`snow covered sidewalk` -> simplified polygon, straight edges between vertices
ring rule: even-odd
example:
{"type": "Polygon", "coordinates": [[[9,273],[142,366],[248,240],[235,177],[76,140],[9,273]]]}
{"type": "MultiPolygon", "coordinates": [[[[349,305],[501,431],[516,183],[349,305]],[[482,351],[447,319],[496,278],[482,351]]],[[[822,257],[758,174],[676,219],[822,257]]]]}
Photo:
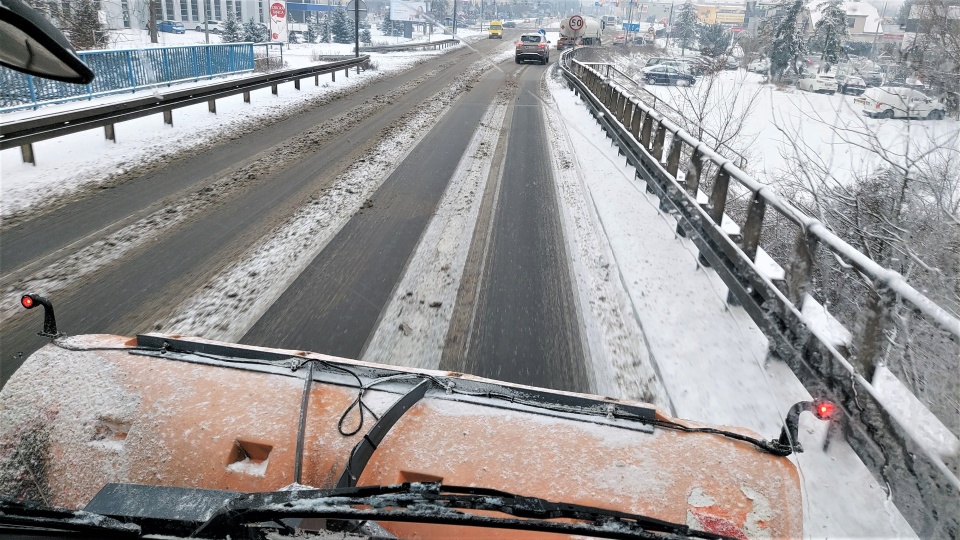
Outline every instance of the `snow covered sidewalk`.
{"type": "MultiPolygon", "coordinates": [[[[567,126],[567,139],[557,141],[556,150],[574,156],[588,200],[613,254],[616,268],[643,333],[650,356],[659,369],[669,403],[657,404],[681,417],[723,425],[744,426],[770,439],[779,434],[783,416],[792,404],[811,397],[784,363],[766,360],[767,340],[743,309],[726,304],[727,289],[715,273],[697,264],[697,251],[691,241],[675,235],[676,220],[658,211],[658,200],[645,189],[584,105],[573,93],[551,79],[548,85],[567,126]]],[[[851,537],[887,538],[913,535],[911,529],[849,446],[843,441],[832,441],[828,452],[821,451],[826,425],[805,416],[801,424],[801,440],[808,451],[796,457],[804,488],[805,531],[808,537],[846,538],[851,537]]],[[[607,247],[593,246],[599,257],[607,247]]]]}

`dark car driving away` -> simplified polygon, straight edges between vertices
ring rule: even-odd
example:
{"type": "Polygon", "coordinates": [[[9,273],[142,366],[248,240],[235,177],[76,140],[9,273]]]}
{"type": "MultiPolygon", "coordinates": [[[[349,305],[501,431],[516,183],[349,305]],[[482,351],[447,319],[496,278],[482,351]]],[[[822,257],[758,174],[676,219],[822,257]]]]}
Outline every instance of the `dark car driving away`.
{"type": "Polygon", "coordinates": [[[526,60],[538,61],[542,64],[548,63],[549,59],[549,43],[543,35],[539,34],[523,34],[520,38],[516,45],[516,50],[515,59],[518,64],[526,60]]]}
{"type": "Polygon", "coordinates": [[[689,74],[683,72],[675,67],[668,65],[656,65],[642,70],[642,74],[644,81],[648,84],[659,84],[685,86],[690,86],[696,82],[696,78],[689,74]]]}

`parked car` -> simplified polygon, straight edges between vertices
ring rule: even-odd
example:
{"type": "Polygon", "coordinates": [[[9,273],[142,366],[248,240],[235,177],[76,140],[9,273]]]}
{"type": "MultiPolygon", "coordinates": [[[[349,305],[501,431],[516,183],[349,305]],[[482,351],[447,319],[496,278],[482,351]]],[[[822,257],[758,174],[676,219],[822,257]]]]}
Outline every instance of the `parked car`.
{"type": "MultiPolygon", "coordinates": [[[[157,28],[158,32],[181,34],[185,34],[185,29],[182,23],[175,21],[166,20],[157,22],[157,28]]],[[[149,29],[149,22],[147,25],[147,29],[149,29]]]]}
{"type": "Polygon", "coordinates": [[[549,43],[543,35],[538,34],[523,34],[516,44],[515,55],[515,60],[517,64],[530,60],[538,61],[542,64],[549,63],[549,43]]]}
{"type": "Polygon", "coordinates": [[[884,76],[882,72],[878,70],[862,71],[859,74],[864,81],[867,86],[877,87],[883,85],[884,76]]]}
{"type": "Polygon", "coordinates": [[[752,61],[747,66],[747,70],[751,72],[760,73],[768,73],[770,66],[770,60],[765,58],[752,61]]]}
{"type": "Polygon", "coordinates": [[[841,74],[836,76],[838,87],[838,91],[842,94],[862,95],[866,88],[866,82],[859,76],[841,74]]]}
{"type": "Polygon", "coordinates": [[[873,118],[922,118],[934,120],[939,120],[944,118],[946,114],[946,105],[914,89],[902,87],[885,87],[868,88],[861,97],[855,98],[855,103],[861,103],[863,115],[873,118]]]}
{"type": "Polygon", "coordinates": [[[641,70],[642,76],[645,82],[652,85],[659,84],[683,86],[689,86],[697,82],[695,77],[674,66],[673,65],[655,65],[651,67],[646,67],[641,70]]]}
{"type": "Polygon", "coordinates": [[[838,89],[838,85],[836,77],[831,73],[811,73],[807,72],[798,80],[797,87],[801,90],[817,93],[825,93],[831,95],[835,94],[838,89]]]}
{"type": "Polygon", "coordinates": [[[209,20],[205,22],[201,21],[196,23],[195,30],[199,32],[203,32],[206,26],[210,33],[219,34],[222,29],[222,22],[218,20],[209,20]]]}
{"type": "Polygon", "coordinates": [[[616,34],[613,40],[613,45],[626,45],[626,38],[624,34],[616,34]]]}
{"type": "Polygon", "coordinates": [[[516,22],[514,21],[507,21],[503,22],[503,27],[506,28],[516,28],[517,26],[516,22]]]}

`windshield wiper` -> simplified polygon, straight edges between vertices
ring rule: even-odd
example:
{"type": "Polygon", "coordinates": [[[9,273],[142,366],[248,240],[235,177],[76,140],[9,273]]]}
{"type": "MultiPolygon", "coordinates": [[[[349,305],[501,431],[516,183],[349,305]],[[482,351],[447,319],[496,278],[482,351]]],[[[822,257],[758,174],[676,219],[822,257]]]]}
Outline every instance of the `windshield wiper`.
{"type": "Polygon", "coordinates": [[[672,539],[687,538],[724,539],[729,537],[693,529],[685,525],[634,514],[582,505],[550,501],[491,489],[443,485],[436,483],[405,483],[399,485],[277,492],[241,495],[226,505],[206,523],[192,533],[200,537],[221,537],[253,524],[292,518],[319,518],[335,520],[363,520],[451,525],[562,533],[602,538],[647,539],[672,539]],[[512,517],[500,518],[466,512],[460,510],[496,511],[512,517]],[[555,519],[571,519],[579,522],[554,522],[555,519]]]}

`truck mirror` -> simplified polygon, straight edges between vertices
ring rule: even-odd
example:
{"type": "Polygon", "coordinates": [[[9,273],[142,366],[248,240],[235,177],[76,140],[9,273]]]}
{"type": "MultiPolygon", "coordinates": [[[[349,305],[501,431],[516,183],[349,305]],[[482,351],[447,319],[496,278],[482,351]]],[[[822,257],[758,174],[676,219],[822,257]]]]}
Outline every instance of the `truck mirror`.
{"type": "Polygon", "coordinates": [[[94,74],[90,69],[76,54],[62,33],[40,14],[19,0],[3,0],[0,4],[0,38],[4,44],[0,52],[0,64],[21,72],[45,78],[79,84],[87,84],[93,80],[94,74]]]}

